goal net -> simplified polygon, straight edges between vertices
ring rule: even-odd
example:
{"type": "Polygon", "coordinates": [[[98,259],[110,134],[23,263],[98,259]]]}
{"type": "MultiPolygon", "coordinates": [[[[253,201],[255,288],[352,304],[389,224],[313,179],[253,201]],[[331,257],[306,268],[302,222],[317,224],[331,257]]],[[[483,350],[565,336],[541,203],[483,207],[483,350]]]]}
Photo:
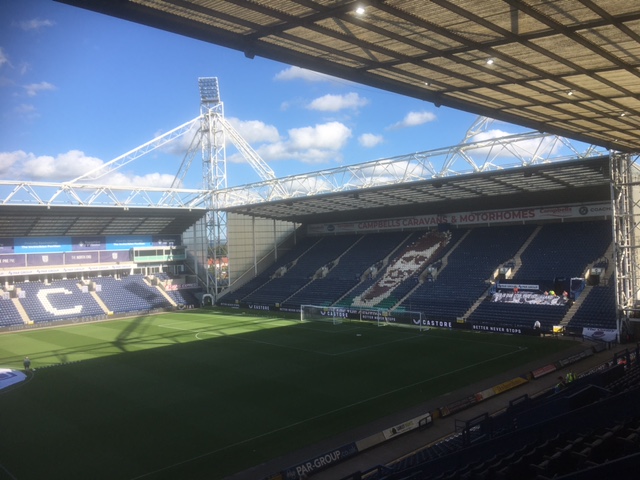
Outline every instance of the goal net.
{"type": "Polygon", "coordinates": [[[344,319],[348,318],[348,310],[344,308],[336,307],[319,306],[309,305],[302,305],[300,310],[302,322],[326,322],[334,324],[334,325],[343,323],[344,319]]]}

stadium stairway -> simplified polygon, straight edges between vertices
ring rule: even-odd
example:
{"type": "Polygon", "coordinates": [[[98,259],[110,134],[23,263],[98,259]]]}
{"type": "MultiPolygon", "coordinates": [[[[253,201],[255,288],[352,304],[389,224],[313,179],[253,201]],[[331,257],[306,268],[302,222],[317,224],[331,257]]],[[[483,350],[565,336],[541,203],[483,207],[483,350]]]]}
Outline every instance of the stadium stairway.
{"type": "MultiPolygon", "coordinates": [[[[560,324],[561,326],[566,327],[572,320],[575,314],[586,300],[593,289],[593,285],[587,285],[582,292],[579,297],[568,310],[560,324]]],[[[615,269],[611,269],[606,271],[604,277],[600,280],[606,284],[614,280],[613,274],[615,269]]],[[[604,258],[612,258],[613,254],[613,242],[605,253],[604,258]]],[[[587,267],[586,271],[588,271],[598,262],[593,262],[587,267]]]]}
{"type": "Polygon", "coordinates": [[[472,229],[468,229],[456,242],[442,257],[440,260],[441,264],[440,268],[438,270],[433,277],[435,281],[438,275],[448,264],[449,258],[453,253],[457,251],[458,248],[471,233],[472,229]]]}
{"type": "Polygon", "coordinates": [[[156,287],[151,287],[157,289],[158,292],[174,307],[178,306],[177,305],[176,301],[163,289],[158,285],[154,286],[156,287]]]}
{"type": "MultiPolygon", "coordinates": [[[[365,472],[377,466],[391,463],[455,433],[457,424],[473,419],[484,413],[494,414],[508,407],[509,401],[526,394],[533,397],[556,386],[558,375],[565,375],[570,371],[580,374],[612,360],[614,350],[605,350],[583,359],[579,362],[495,396],[453,415],[437,419],[426,429],[413,431],[364,452],[348,460],[316,473],[311,478],[315,480],[329,480],[350,479],[357,472],[365,472]]],[[[272,460],[250,469],[231,476],[225,480],[263,480],[285,469],[306,461],[320,454],[332,451],[338,447],[381,431],[428,412],[432,412],[458,399],[462,399],[542,366],[535,363],[506,372],[497,377],[472,384],[463,389],[448,393],[409,410],[392,415],[376,422],[345,433],[320,443],[272,460]]],[[[549,358],[550,363],[583,351],[592,344],[577,341],[573,351],[561,353],[557,358],[549,358]]]]}
{"type": "Polygon", "coordinates": [[[428,267],[440,261],[440,266],[432,277],[435,282],[439,273],[447,266],[450,255],[456,251],[459,246],[467,237],[471,232],[470,228],[457,240],[453,246],[445,251],[441,257],[435,258],[433,262],[425,267],[421,272],[419,276],[419,282],[400,298],[396,301],[394,305],[389,308],[390,312],[399,307],[407,299],[420,287],[420,285],[426,281],[428,271],[428,267]]]}
{"type": "Polygon", "coordinates": [[[593,288],[593,286],[587,285],[583,290],[578,298],[571,306],[567,311],[564,317],[560,323],[561,326],[566,326],[570,321],[578,310],[589,294],[593,288]]]}
{"type": "Polygon", "coordinates": [[[415,233],[409,233],[401,238],[396,244],[390,252],[385,255],[382,259],[375,262],[366,269],[360,276],[360,281],[344,294],[335,301],[331,306],[352,306],[354,298],[361,294],[377,282],[389,263],[390,259],[394,257],[401,248],[408,243],[415,233]],[[379,262],[379,267],[370,280],[367,275],[371,267],[373,267],[379,262]]]}
{"type": "Polygon", "coordinates": [[[511,278],[516,274],[518,270],[522,265],[522,259],[521,259],[523,252],[525,252],[528,247],[536,237],[542,228],[542,226],[538,226],[514,256],[514,262],[515,264],[513,268],[511,274],[511,278]]]}
{"type": "Polygon", "coordinates": [[[464,316],[465,319],[469,317],[482,303],[482,302],[486,301],[490,294],[492,288],[491,284],[487,289],[465,313],[464,316]]]}
{"type": "Polygon", "coordinates": [[[96,302],[102,309],[105,314],[107,314],[110,312],[108,308],[102,300],[95,291],[91,291],[89,292],[96,302]]]}
{"type": "Polygon", "coordinates": [[[18,298],[13,298],[15,299],[11,299],[12,303],[15,305],[16,309],[19,313],[25,325],[31,324],[33,323],[30,319],[26,311],[20,302],[18,298]]]}

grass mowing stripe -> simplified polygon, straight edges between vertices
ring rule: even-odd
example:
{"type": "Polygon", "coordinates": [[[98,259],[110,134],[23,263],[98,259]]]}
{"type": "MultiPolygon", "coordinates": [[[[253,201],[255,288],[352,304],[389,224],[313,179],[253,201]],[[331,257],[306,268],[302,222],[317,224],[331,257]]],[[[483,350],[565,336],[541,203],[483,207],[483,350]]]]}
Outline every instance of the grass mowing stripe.
{"type": "MultiPolygon", "coordinates": [[[[322,355],[331,356],[337,356],[350,354],[399,342],[407,341],[415,338],[416,333],[401,332],[406,333],[405,337],[385,342],[381,342],[337,353],[329,353],[321,351],[308,349],[287,345],[239,337],[232,337],[240,341],[250,342],[260,344],[268,345],[276,347],[285,348],[322,355]]],[[[200,335],[209,335],[215,337],[226,337],[226,333],[216,331],[212,332],[209,330],[200,331],[184,328],[173,327],[172,325],[182,324],[182,322],[175,322],[170,324],[162,324],[160,327],[178,330],[193,333],[198,340],[201,340],[200,335]]],[[[345,334],[344,330],[339,331],[327,332],[333,335],[340,334],[345,334]]],[[[323,333],[328,333],[322,330],[305,329],[308,331],[317,331],[323,333]]],[[[357,331],[362,329],[353,326],[350,331],[357,331]]],[[[496,345],[506,346],[503,344],[493,343],[496,345]]]]}
{"type": "Polygon", "coordinates": [[[501,359],[521,351],[521,348],[516,351],[510,352],[463,367],[426,379],[367,398],[352,403],[284,426],[234,443],[209,452],[204,453],[196,456],[133,478],[130,480],[138,480],[164,472],[175,468],[225,451],[240,446],[245,445],[256,440],[285,431],[292,428],[341,412],[396,393],[452,375],[471,368],[476,368],[486,363],[501,359]]]}
{"type": "Polygon", "coordinates": [[[434,397],[566,348],[565,341],[434,330],[421,333],[404,329],[370,326],[306,324],[291,320],[245,315],[193,314],[175,313],[95,324],[0,335],[0,358],[14,358],[20,369],[23,356],[37,349],[45,360],[58,361],[57,355],[67,354],[69,359],[85,357],[96,359],[38,372],[30,383],[0,396],[0,411],[12,411],[12,415],[3,417],[4,436],[0,436],[0,462],[18,478],[40,478],[61,462],[69,466],[68,480],[129,478],[172,469],[153,478],[218,479],[305,446],[423,402],[434,397]],[[30,461],[33,449],[39,452],[38,462],[30,461]],[[73,332],[66,343],[62,330],[73,332]],[[56,342],[46,344],[51,331],[56,342]],[[188,328],[187,332],[163,326],[188,328]],[[214,337],[214,332],[234,333],[214,337]]]}

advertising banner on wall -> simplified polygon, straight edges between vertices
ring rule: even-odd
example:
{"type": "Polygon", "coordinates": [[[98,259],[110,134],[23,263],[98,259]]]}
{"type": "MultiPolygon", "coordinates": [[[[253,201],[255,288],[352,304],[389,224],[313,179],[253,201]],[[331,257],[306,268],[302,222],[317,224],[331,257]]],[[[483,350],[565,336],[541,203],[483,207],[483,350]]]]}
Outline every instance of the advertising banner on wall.
{"type": "Polygon", "coordinates": [[[14,252],[14,239],[12,238],[0,238],[0,254],[9,254],[14,252]]]}
{"type": "Polygon", "coordinates": [[[49,253],[71,251],[71,237],[34,237],[32,238],[20,237],[15,239],[14,246],[14,253],[49,253]]]}
{"type": "Polygon", "coordinates": [[[26,255],[0,255],[0,268],[18,268],[26,266],[26,255]]]}
{"type": "Polygon", "coordinates": [[[95,236],[93,237],[72,237],[72,249],[75,251],[102,250],[106,250],[105,241],[105,237],[99,236],[95,236]]]}
{"type": "Polygon", "coordinates": [[[308,233],[312,235],[343,233],[364,233],[390,230],[423,229],[444,224],[468,226],[472,225],[494,223],[520,223],[524,221],[539,221],[557,219],[581,218],[612,215],[611,205],[606,203],[599,204],[559,206],[521,209],[510,209],[474,212],[462,212],[439,215],[425,215],[341,223],[312,224],[308,226],[308,233]]]}
{"type": "Polygon", "coordinates": [[[129,254],[129,250],[119,251],[103,251],[99,252],[99,259],[100,263],[112,263],[125,262],[130,260],[129,254]]]}
{"type": "Polygon", "coordinates": [[[147,247],[152,246],[152,239],[151,235],[140,235],[126,236],[123,235],[119,236],[106,236],[106,250],[122,250],[137,247],[147,247]]]}
{"type": "Polygon", "coordinates": [[[44,254],[27,254],[27,266],[31,267],[46,266],[60,266],[64,264],[64,253],[48,253],[44,254]]]}
{"type": "Polygon", "coordinates": [[[181,245],[181,237],[178,235],[152,235],[152,242],[153,246],[176,246],[181,245]]]}
{"type": "Polygon", "coordinates": [[[98,252],[83,252],[81,253],[77,252],[65,253],[65,264],[79,264],[94,263],[98,263],[99,259],[98,252]]]}

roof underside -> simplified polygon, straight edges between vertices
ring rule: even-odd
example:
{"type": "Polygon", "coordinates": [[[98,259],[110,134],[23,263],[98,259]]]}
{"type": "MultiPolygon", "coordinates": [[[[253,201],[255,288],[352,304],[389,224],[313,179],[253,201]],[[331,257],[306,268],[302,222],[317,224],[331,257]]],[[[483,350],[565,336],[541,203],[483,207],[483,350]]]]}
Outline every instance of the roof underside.
{"type": "Polygon", "coordinates": [[[629,0],[428,0],[58,0],[67,3],[242,51],[249,58],[259,56],[306,68],[434,103],[625,152],[640,152],[640,2],[629,0]],[[362,14],[355,13],[358,5],[366,6],[362,14]]]}
{"type": "Polygon", "coordinates": [[[610,202],[609,158],[604,158],[546,164],[530,167],[463,175],[452,177],[337,193],[297,198],[283,201],[259,203],[226,209],[229,212],[300,223],[312,223],[339,222],[412,215],[442,214],[455,212],[599,202],[610,202]]]}
{"type": "Polygon", "coordinates": [[[48,208],[43,206],[19,206],[3,205],[0,220],[0,238],[52,236],[141,235],[181,234],[205,215],[205,210],[169,209],[132,209],[96,207],[92,208],[52,206],[48,208]]]}

